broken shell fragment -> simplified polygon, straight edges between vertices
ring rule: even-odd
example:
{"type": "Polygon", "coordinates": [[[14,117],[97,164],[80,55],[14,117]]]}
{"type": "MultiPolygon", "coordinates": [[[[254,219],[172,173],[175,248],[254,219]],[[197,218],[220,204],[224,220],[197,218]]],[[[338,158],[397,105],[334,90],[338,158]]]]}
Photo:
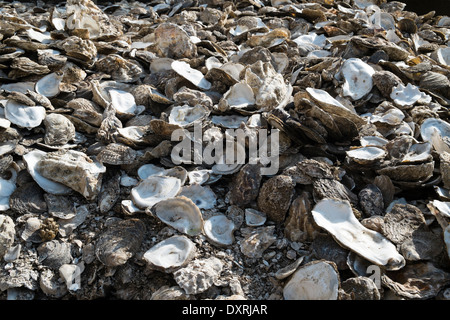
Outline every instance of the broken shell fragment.
{"type": "Polygon", "coordinates": [[[196,248],[194,243],[190,239],[185,236],[173,236],[160,242],[145,252],[143,258],[150,267],[152,268],[170,273],[188,264],[194,256],[196,252],[196,248]]]}
{"type": "Polygon", "coordinates": [[[354,215],[349,202],[344,200],[324,199],[317,203],[312,210],[312,214],[316,223],[321,227],[325,229],[343,246],[355,252],[366,259],[378,265],[383,266],[388,270],[398,270],[405,266],[405,259],[398,252],[394,244],[392,243],[381,234],[366,228],[358,221],[354,215]]]}
{"type": "Polygon", "coordinates": [[[392,88],[392,91],[390,97],[397,105],[402,106],[411,106],[417,102],[421,102],[428,105],[431,101],[431,96],[428,95],[422,92],[415,86],[409,83],[405,86],[401,83],[397,86],[392,88]]]}
{"type": "Polygon", "coordinates": [[[203,232],[203,226],[204,224],[202,215],[198,207],[189,199],[183,196],[180,196],[159,201],[151,208],[151,212],[163,222],[166,224],[183,233],[192,236],[197,235],[203,232]]]}

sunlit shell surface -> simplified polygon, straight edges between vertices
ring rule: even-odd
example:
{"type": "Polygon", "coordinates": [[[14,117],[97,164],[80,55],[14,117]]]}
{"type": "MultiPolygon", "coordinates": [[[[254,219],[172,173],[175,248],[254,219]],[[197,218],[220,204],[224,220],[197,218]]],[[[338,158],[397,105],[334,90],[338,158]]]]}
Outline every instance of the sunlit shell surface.
{"type": "Polygon", "coordinates": [[[43,189],[47,192],[53,194],[58,195],[62,195],[70,193],[72,189],[60,183],[56,182],[46,178],[37,172],[36,167],[37,163],[46,156],[45,152],[39,150],[35,150],[30,152],[23,156],[23,158],[26,163],[28,171],[33,178],[39,185],[43,189]]]}
{"type": "Polygon", "coordinates": [[[288,281],[283,289],[283,296],[285,300],[337,300],[340,283],[339,275],[336,266],[333,262],[322,260],[314,261],[299,267],[288,281]]]}
{"type": "Polygon", "coordinates": [[[174,107],[170,113],[169,118],[169,123],[174,124],[180,125],[182,127],[186,127],[199,122],[209,114],[207,109],[201,105],[197,105],[193,107],[186,105],[174,107]]]}
{"type": "Polygon", "coordinates": [[[38,81],[35,86],[35,91],[40,94],[46,97],[51,98],[57,96],[60,92],[60,85],[63,78],[63,74],[61,73],[52,73],[45,76],[38,81]]]}
{"type": "Polygon", "coordinates": [[[181,188],[181,183],[180,179],[174,177],[162,176],[152,176],[148,178],[143,180],[135,187],[131,191],[131,198],[135,205],[139,207],[144,209],[148,207],[151,207],[160,201],[169,198],[173,197],[177,195],[181,188]]]}
{"type": "Polygon", "coordinates": [[[180,193],[179,191],[179,196],[184,196],[192,200],[196,204],[198,208],[203,209],[211,209],[215,207],[216,203],[216,195],[209,186],[203,186],[195,184],[190,185],[182,187],[180,193]]]}
{"type": "Polygon", "coordinates": [[[199,88],[205,90],[209,90],[211,87],[211,83],[207,80],[206,80],[201,72],[197,70],[190,67],[188,63],[181,61],[173,61],[171,65],[172,69],[180,75],[186,79],[199,88]]]}
{"type": "Polygon", "coordinates": [[[144,253],[143,258],[151,268],[153,268],[167,272],[171,272],[186,265],[191,260],[195,254],[196,250],[195,244],[190,239],[185,236],[173,236],[160,242],[144,253]]]}
{"type": "Polygon", "coordinates": [[[180,197],[171,198],[160,201],[154,205],[151,211],[163,222],[177,230],[185,234],[192,236],[200,234],[203,230],[203,220],[202,215],[198,207],[189,199],[183,196],[178,196],[180,197]]]}
{"type": "Polygon", "coordinates": [[[420,91],[418,87],[414,86],[409,83],[405,86],[402,84],[392,88],[392,91],[390,97],[397,105],[402,106],[412,105],[417,102],[420,101],[427,104],[431,102],[431,97],[428,95],[420,91]]]}
{"type": "Polygon", "coordinates": [[[365,164],[373,162],[382,159],[387,155],[386,151],[380,148],[376,147],[361,147],[363,148],[359,148],[349,151],[346,152],[347,156],[349,157],[356,162],[360,163],[361,164],[365,164]]]}
{"type": "Polygon", "coordinates": [[[30,129],[39,126],[45,118],[46,112],[45,108],[40,106],[26,106],[12,100],[9,100],[5,108],[5,116],[10,122],[22,127],[30,129]]]}
{"type": "Polygon", "coordinates": [[[316,204],[312,211],[315,222],[321,227],[325,229],[343,246],[355,252],[370,261],[378,265],[384,266],[388,270],[397,270],[401,268],[405,265],[405,259],[398,252],[394,244],[392,243],[381,234],[372,230],[367,229],[358,221],[354,215],[349,202],[345,200],[327,199],[323,199],[316,204]]]}
{"type": "Polygon", "coordinates": [[[346,60],[342,66],[340,72],[345,81],[343,85],[343,92],[344,96],[350,96],[354,100],[360,99],[369,93],[372,89],[373,85],[372,76],[375,72],[373,68],[361,60],[357,58],[351,58],[346,60]]]}
{"type": "Polygon", "coordinates": [[[224,215],[216,215],[211,217],[204,222],[204,231],[207,238],[215,244],[222,246],[230,245],[234,242],[234,238],[233,231],[235,230],[235,226],[233,222],[224,215]]]}

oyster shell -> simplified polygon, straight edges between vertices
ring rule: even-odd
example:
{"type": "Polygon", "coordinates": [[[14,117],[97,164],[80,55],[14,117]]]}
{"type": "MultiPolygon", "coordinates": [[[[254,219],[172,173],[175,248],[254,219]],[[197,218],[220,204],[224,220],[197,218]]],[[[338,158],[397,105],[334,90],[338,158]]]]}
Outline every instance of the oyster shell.
{"type": "Polygon", "coordinates": [[[42,122],[46,116],[46,111],[44,107],[38,106],[30,106],[24,105],[13,100],[8,100],[5,109],[5,116],[11,123],[15,124],[20,127],[31,129],[39,126],[42,122]]]}
{"type": "Polygon", "coordinates": [[[228,219],[225,215],[215,215],[205,220],[203,228],[206,236],[211,242],[219,246],[224,246],[231,245],[234,241],[234,237],[233,233],[235,229],[235,226],[232,220],[228,219]]]}
{"type": "Polygon", "coordinates": [[[38,81],[37,81],[35,85],[35,89],[36,93],[40,94],[48,98],[52,98],[56,96],[60,93],[60,85],[62,81],[63,77],[63,73],[52,73],[45,76],[38,81]]]}
{"type": "Polygon", "coordinates": [[[178,269],[187,265],[192,260],[196,253],[196,248],[194,243],[190,239],[185,236],[173,236],[160,242],[145,252],[143,258],[151,268],[171,273],[178,269]]]}
{"type": "Polygon", "coordinates": [[[365,63],[361,60],[357,58],[352,58],[345,60],[340,70],[340,74],[344,79],[345,81],[342,87],[344,96],[350,96],[353,100],[357,100],[362,98],[366,95],[372,90],[373,84],[372,76],[374,75],[375,71],[371,66],[365,63]]]}
{"type": "Polygon", "coordinates": [[[62,183],[56,182],[41,175],[37,169],[37,165],[41,160],[47,156],[47,153],[39,150],[34,150],[22,156],[27,166],[27,169],[30,174],[42,189],[49,193],[56,195],[62,195],[69,194],[72,189],[62,183]]]}
{"type": "Polygon", "coordinates": [[[203,226],[204,224],[202,215],[198,207],[189,199],[183,196],[169,198],[158,202],[151,208],[151,212],[163,222],[181,232],[191,236],[197,235],[203,232],[203,226]]]}
{"type": "Polygon", "coordinates": [[[44,138],[44,142],[49,145],[62,145],[66,144],[70,141],[74,140],[76,135],[75,128],[71,121],[62,115],[54,113],[46,115],[46,116],[43,122],[46,128],[46,132],[44,138]]]}
{"type": "Polygon", "coordinates": [[[207,80],[205,78],[201,72],[197,70],[190,67],[188,63],[181,61],[174,61],[171,63],[171,67],[174,71],[187,80],[197,87],[203,90],[209,90],[211,87],[211,83],[207,80]]]}
{"type": "Polygon", "coordinates": [[[398,86],[392,88],[392,91],[390,95],[391,99],[398,105],[401,106],[412,105],[417,102],[427,104],[431,103],[431,97],[428,95],[422,92],[415,86],[409,83],[405,86],[402,84],[396,85],[398,86]]]}
{"type": "Polygon", "coordinates": [[[171,198],[176,196],[181,189],[181,180],[177,178],[173,177],[163,176],[151,176],[141,181],[136,187],[132,188],[131,193],[131,198],[134,204],[139,207],[144,209],[148,207],[152,207],[159,202],[165,199],[171,198]]]}
{"type": "Polygon", "coordinates": [[[39,175],[52,181],[60,183],[82,194],[86,199],[91,200],[95,198],[100,190],[101,185],[102,175],[106,170],[106,167],[99,163],[94,161],[81,152],[72,150],[61,150],[44,155],[36,162],[35,169],[39,175]]]}
{"type": "Polygon", "coordinates": [[[114,222],[105,229],[98,237],[95,243],[95,254],[99,261],[105,265],[111,267],[119,266],[125,264],[135,253],[139,248],[144,238],[146,227],[142,221],[138,219],[129,219],[125,220],[121,220],[114,222]]]}
{"type": "Polygon", "coordinates": [[[15,238],[14,240],[15,234],[15,225],[13,221],[9,216],[5,215],[0,215],[0,257],[4,258],[3,257],[7,251],[13,245],[15,238]]]}
{"type": "Polygon", "coordinates": [[[195,184],[191,184],[190,186],[183,186],[180,191],[178,195],[186,197],[193,201],[199,209],[213,209],[216,204],[216,195],[209,186],[203,186],[195,184]]]}
{"type": "Polygon", "coordinates": [[[355,252],[370,261],[378,265],[384,266],[388,270],[398,270],[405,266],[405,259],[398,252],[393,244],[380,233],[365,228],[356,218],[353,213],[349,202],[344,200],[327,199],[323,199],[315,205],[312,210],[312,214],[316,223],[321,227],[325,229],[332,234],[335,239],[343,246],[355,252]]]}
{"type": "Polygon", "coordinates": [[[299,267],[285,285],[283,289],[283,296],[285,300],[338,300],[338,292],[340,285],[340,278],[335,263],[327,261],[320,260],[311,262],[299,267]]]}

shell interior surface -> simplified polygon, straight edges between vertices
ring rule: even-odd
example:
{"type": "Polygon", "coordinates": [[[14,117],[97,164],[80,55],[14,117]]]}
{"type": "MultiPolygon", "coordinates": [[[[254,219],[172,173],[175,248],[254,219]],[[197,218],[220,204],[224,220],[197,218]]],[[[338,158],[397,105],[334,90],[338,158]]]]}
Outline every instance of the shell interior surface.
{"type": "Polygon", "coordinates": [[[203,226],[204,224],[202,215],[199,208],[189,199],[183,196],[176,197],[167,199],[160,201],[154,205],[151,211],[163,222],[177,230],[185,234],[192,236],[197,235],[203,232],[203,226]]]}
{"type": "Polygon", "coordinates": [[[209,114],[208,110],[201,105],[197,105],[193,107],[186,105],[174,107],[171,112],[169,116],[169,123],[174,124],[180,125],[182,127],[188,126],[197,122],[209,114]]]}
{"type": "Polygon", "coordinates": [[[131,193],[131,198],[135,205],[143,209],[154,206],[157,203],[164,199],[171,198],[177,195],[181,188],[181,180],[177,178],[173,177],[163,176],[151,176],[141,181],[136,187],[132,188],[131,193]]]}
{"type": "Polygon", "coordinates": [[[39,185],[43,189],[47,192],[53,194],[58,195],[62,195],[69,194],[72,189],[60,183],[56,182],[44,177],[37,171],[36,166],[38,162],[46,156],[45,152],[39,150],[35,150],[30,152],[23,156],[23,158],[27,166],[27,170],[33,178],[39,185]]]}
{"type": "Polygon", "coordinates": [[[372,89],[373,85],[372,76],[375,72],[373,68],[361,60],[357,58],[350,58],[345,61],[340,71],[345,80],[343,87],[343,92],[344,96],[350,96],[353,100],[357,100],[362,98],[369,93],[372,89]]]}
{"type": "Polygon", "coordinates": [[[182,187],[180,193],[179,191],[179,196],[184,196],[192,200],[196,204],[198,208],[203,209],[211,209],[215,207],[216,203],[216,195],[209,186],[203,186],[195,184],[190,185],[182,187]]]}
{"type": "Polygon", "coordinates": [[[44,107],[40,106],[26,106],[12,100],[8,100],[5,109],[5,117],[12,123],[22,127],[30,129],[36,127],[40,125],[44,119],[46,115],[46,111],[44,107]]]}
{"type": "Polygon", "coordinates": [[[412,105],[417,102],[421,101],[422,103],[429,104],[431,101],[431,96],[428,95],[422,92],[415,86],[409,83],[405,86],[402,84],[392,88],[392,91],[390,96],[395,103],[400,106],[412,105]]]}
{"type": "Polygon", "coordinates": [[[46,97],[51,98],[57,96],[60,92],[60,85],[62,81],[63,77],[63,73],[52,73],[45,76],[38,81],[36,82],[35,89],[36,92],[46,97]]]}
{"type": "Polygon", "coordinates": [[[211,217],[204,222],[204,231],[207,238],[217,245],[221,245],[225,246],[230,245],[234,242],[234,237],[233,233],[235,229],[235,226],[232,220],[228,219],[225,215],[217,215],[211,217]]]}
{"type": "Polygon", "coordinates": [[[188,63],[181,61],[173,61],[171,64],[171,68],[181,76],[183,77],[199,88],[203,90],[209,90],[211,87],[211,83],[207,80],[206,80],[201,72],[197,70],[190,67],[188,63]]]}
{"type": "Polygon", "coordinates": [[[337,300],[340,280],[339,279],[339,274],[334,263],[326,261],[315,261],[299,267],[292,276],[283,289],[283,296],[285,300],[337,300]]]}
{"type": "Polygon", "coordinates": [[[365,228],[356,218],[353,213],[349,202],[345,200],[323,199],[315,205],[312,211],[313,218],[318,225],[328,231],[343,246],[355,252],[370,261],[378,265],[384,266],[388,270],[397,270],[402,268],[406,262],[402,255],[399,254],[394,244],[387,239],[381,234],[375,231],[365,228]]]}
{"type": "Polygon", "coordinates": [[[166,271],[172,271],[185,265],[191,260],[196,250],[195,244],[190,239],[185,236],[173,236],[160,242],[144,253],[143,258],[148,264],[154,268],[166,271]]]}

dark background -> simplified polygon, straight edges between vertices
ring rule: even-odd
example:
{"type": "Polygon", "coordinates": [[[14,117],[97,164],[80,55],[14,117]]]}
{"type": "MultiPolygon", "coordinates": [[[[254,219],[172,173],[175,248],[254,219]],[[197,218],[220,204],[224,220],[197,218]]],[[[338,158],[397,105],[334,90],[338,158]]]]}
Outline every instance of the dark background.
{"type": "Polygon", "coordinates": [[[450,0],[399,0],[399,1],[407,4],[404,10],[416,12],[419,15],[427,13],[431,11],[436,11],[436,15],[450,15],[450,0]]]}

